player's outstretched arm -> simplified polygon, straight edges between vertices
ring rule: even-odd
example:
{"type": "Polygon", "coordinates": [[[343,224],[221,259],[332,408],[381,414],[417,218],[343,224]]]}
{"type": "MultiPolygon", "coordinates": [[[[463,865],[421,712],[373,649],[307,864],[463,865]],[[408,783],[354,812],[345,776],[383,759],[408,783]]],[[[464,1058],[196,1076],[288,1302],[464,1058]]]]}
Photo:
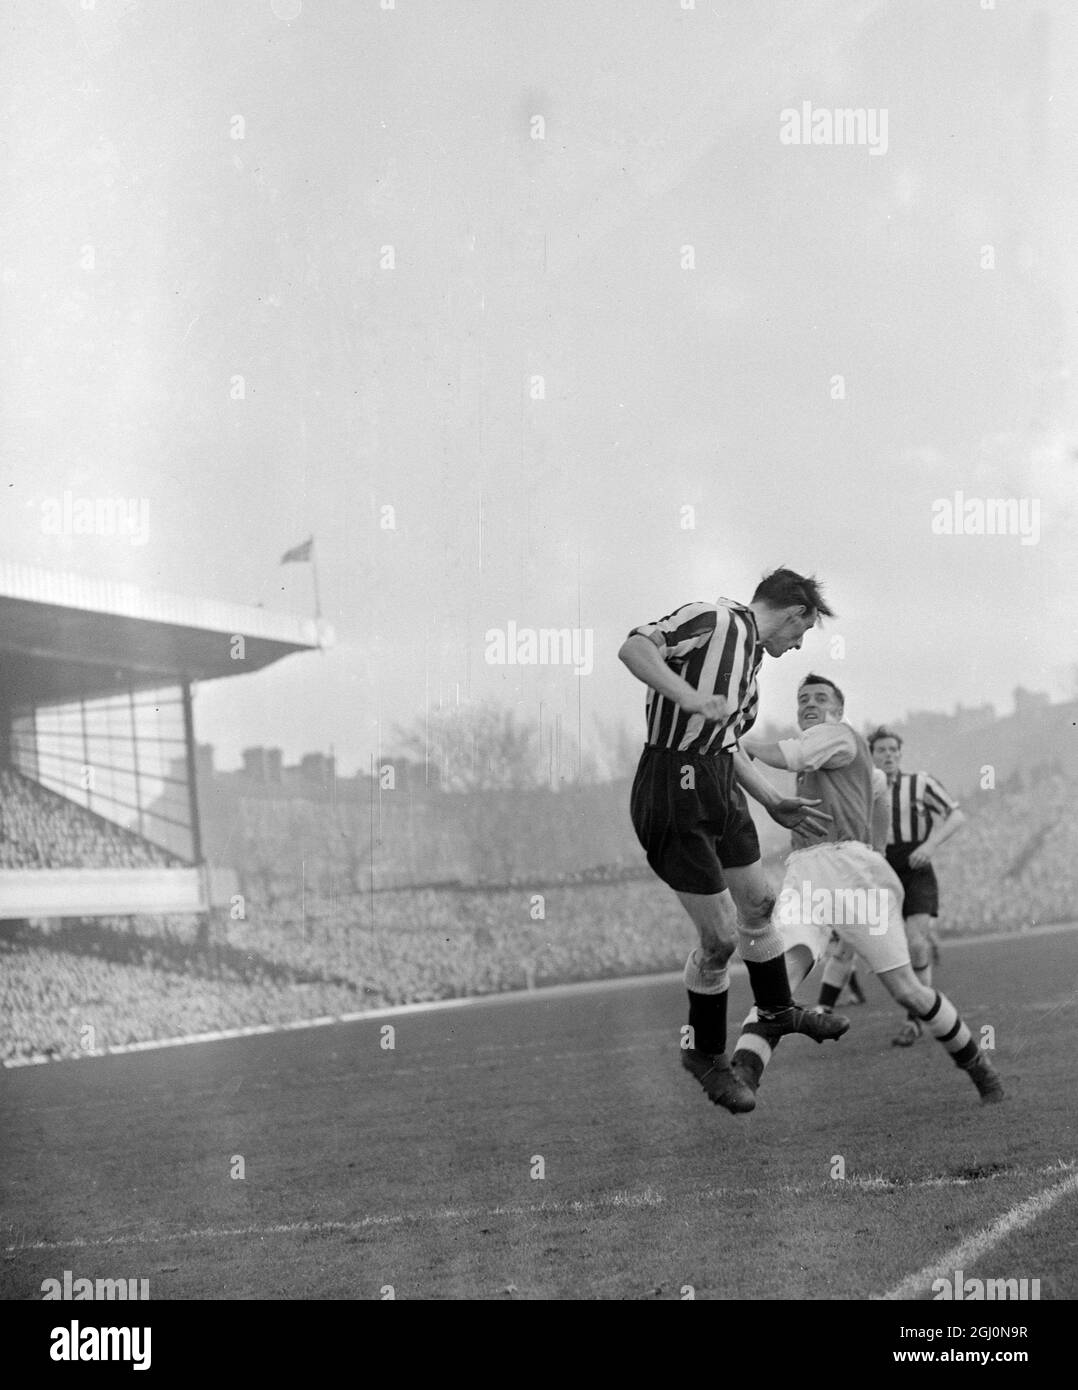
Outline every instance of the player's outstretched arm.
{"type": "Polygon", "coordinates": [[[785,755],[777,742],[766,742],[759,740],[742,740],[741,748],[750,758],[763,763],[770,767],[781,770],[788,770],[788,764],[785,755]]]}
{"type": "Polygon", "coordinates": [[[841,768],[850,763],[857,750],[852,731],[841,722],[830,722],[803,730],[798,736],[772,742],[752,739],[742,741],[741,746],[750,756],[776,769],[794,771],[841,768]]]}
{"type": "Polygon", "coordinates": [[[762,805],[777,823],[789,829],[797,828],[807,833],[826,834],[833,817],[819,809],[820,801],[799,797],[785,797],[757,770],[743,751],[739,749],[733,753],[735,777],[744,790],[762,805]]]}

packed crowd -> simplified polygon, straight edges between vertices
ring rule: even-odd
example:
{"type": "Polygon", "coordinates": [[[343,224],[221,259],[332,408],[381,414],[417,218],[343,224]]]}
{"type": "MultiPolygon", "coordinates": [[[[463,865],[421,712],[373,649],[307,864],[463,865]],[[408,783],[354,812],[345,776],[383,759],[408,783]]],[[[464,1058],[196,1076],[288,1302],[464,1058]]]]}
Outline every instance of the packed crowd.
{"type": "Polygon", "coordinates": [[[1025,789],[984,791],[962,802],[968,823],[937,852],[934,861],[941,888],[940,932],[965,934],[1017,928],[1073,918],[1078,882],[1078,785],[1059,774],[1051,774],[1025,789]]]}
{"type": "Polygon", "coordinates": [[[64,1056],[123,1043],[340,1013],[403,1003],[529,988],[557,982],[674,969],[684,955],[686,936],[680,906],[654,879],[554,888],[544,892],[425,889],[333,901],[307,898],[307,913],[250,909],[245,921],[216,921],[209,943],[200,943],[194,919],[172,919],[162,939],[160,919],[88,921],[64,927],[23,924],[0,943],[0,1054],[10,1058],[37,1054],[64,1056]]]}
{"type": "Polygon", "coordinates": [[[0,766],[0,869],[133,868],[170,865],[177,862],[162,849],[54,793],[8,767],[0,766]]]}
{"type": "MultiPolygon", "coordinates": [[[[651,875],[636,879],[621,872],[587,881],[466,889],[447,887],[342,895],[305,888],[263,903],[249,896],[242,920],[218,918],[207,936],[194,919],[121,919],[65,924],[22,924],[0,941],[0,1054],[8,1058],[39,1054],[69,1056],[115,1044],[358,1011],[386,1005],[530,988],[551,983],[677,969],[692,935],[677,900],[651,875]]],[[[970,822],[936,857],[942,892],[941,935],[1021,928],[1073,918],[1078,880],[1078,808],[1075,784],[1056,776],[1027,791],[986,792],[964,803],[970,822]]]]}

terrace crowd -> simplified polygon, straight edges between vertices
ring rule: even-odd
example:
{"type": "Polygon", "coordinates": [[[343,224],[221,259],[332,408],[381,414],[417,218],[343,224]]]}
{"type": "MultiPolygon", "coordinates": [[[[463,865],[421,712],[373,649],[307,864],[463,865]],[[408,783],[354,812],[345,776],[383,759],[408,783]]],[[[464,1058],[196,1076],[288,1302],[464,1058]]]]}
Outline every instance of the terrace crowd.
{"type": "Polygon", "coordinates": [[[165,851],[7,767],[0,765],[0,869],[133,868],[170,865],[177,862],[165,851]]]}
{"type": "MultiPolygon", "coordinates": [[[[0,1055],[9,1058],[37,1055],[66,1056],[118,1044],[352,1012],[380,1006],[523,989],[552,983],[678,969],[690,942],[690,929],[674,896],[647,873],[643,876],[596,874],[593,881],[477,889],[424,888],[359,895],[276,890],[270,904],[251,896],[234,915],[218,916],[207,941],[194,919],[117,919],[10,926],[0,945],[0,1055]]],[[[942,893],[941,936],[1025,928],[1073,918],[1078,886],[1078,800],[1074,783],[1054,775],[1032,788],[983,793],[965,804],[970,824],[937,854],[942,893]]]]}

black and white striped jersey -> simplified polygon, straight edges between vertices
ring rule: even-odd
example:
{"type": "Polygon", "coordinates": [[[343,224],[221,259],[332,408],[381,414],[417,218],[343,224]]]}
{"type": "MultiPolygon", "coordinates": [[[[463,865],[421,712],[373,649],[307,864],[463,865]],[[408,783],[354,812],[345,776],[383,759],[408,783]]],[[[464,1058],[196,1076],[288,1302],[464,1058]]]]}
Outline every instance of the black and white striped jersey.
{"type": "Polygon", "coordinates": [[[755,722],[758,704],[756,678],[763,652],[754,615],[749,607],[720,598],[716,603],[695,602],[684,605],[659,620],[633,628],[629,635],[643,635],[655,644],[667,666],[697,690],[726,697],[730,709],[724,721],[706,720],[702,714],[690,714],[674,701],[649,688],[647,699],[647,741],[649,745],[703,754],[731,749],[755,722]]]}

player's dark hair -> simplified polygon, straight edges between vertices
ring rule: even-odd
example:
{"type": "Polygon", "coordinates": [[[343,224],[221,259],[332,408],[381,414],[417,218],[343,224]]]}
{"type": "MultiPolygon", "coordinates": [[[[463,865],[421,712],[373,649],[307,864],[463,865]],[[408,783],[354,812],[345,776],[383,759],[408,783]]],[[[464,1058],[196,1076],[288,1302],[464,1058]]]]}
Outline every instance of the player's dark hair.
{"type": "Polygon", "coordinates": [[[818,620],[824,617],[835,617],[834,612],[822,597],[821,586],[813,576],[805,577],[789,569],[780,567],[764,577],[756,588],[752,601],[763,601],[773,608],[780,609],[793,606],[802,606],[815,611],[818,620]]]}
{"type": "Polygon", "coordinates": [[[875,744],[884,739],[893,739],[897,744],[900,749],[903,745],[903,740],[897,733],[885,726],[879,726],[869,735],[867,740],[870,751],[874,751],[875,744]]]}
{"type": "Polygon", "coordinates": [[[824,685],[830,687],[840,703],[844,706],[844,696],[837,684],[828,678],[811,673],[803,678],[798,688],[799,690],[807,685],[824,685]]]}

